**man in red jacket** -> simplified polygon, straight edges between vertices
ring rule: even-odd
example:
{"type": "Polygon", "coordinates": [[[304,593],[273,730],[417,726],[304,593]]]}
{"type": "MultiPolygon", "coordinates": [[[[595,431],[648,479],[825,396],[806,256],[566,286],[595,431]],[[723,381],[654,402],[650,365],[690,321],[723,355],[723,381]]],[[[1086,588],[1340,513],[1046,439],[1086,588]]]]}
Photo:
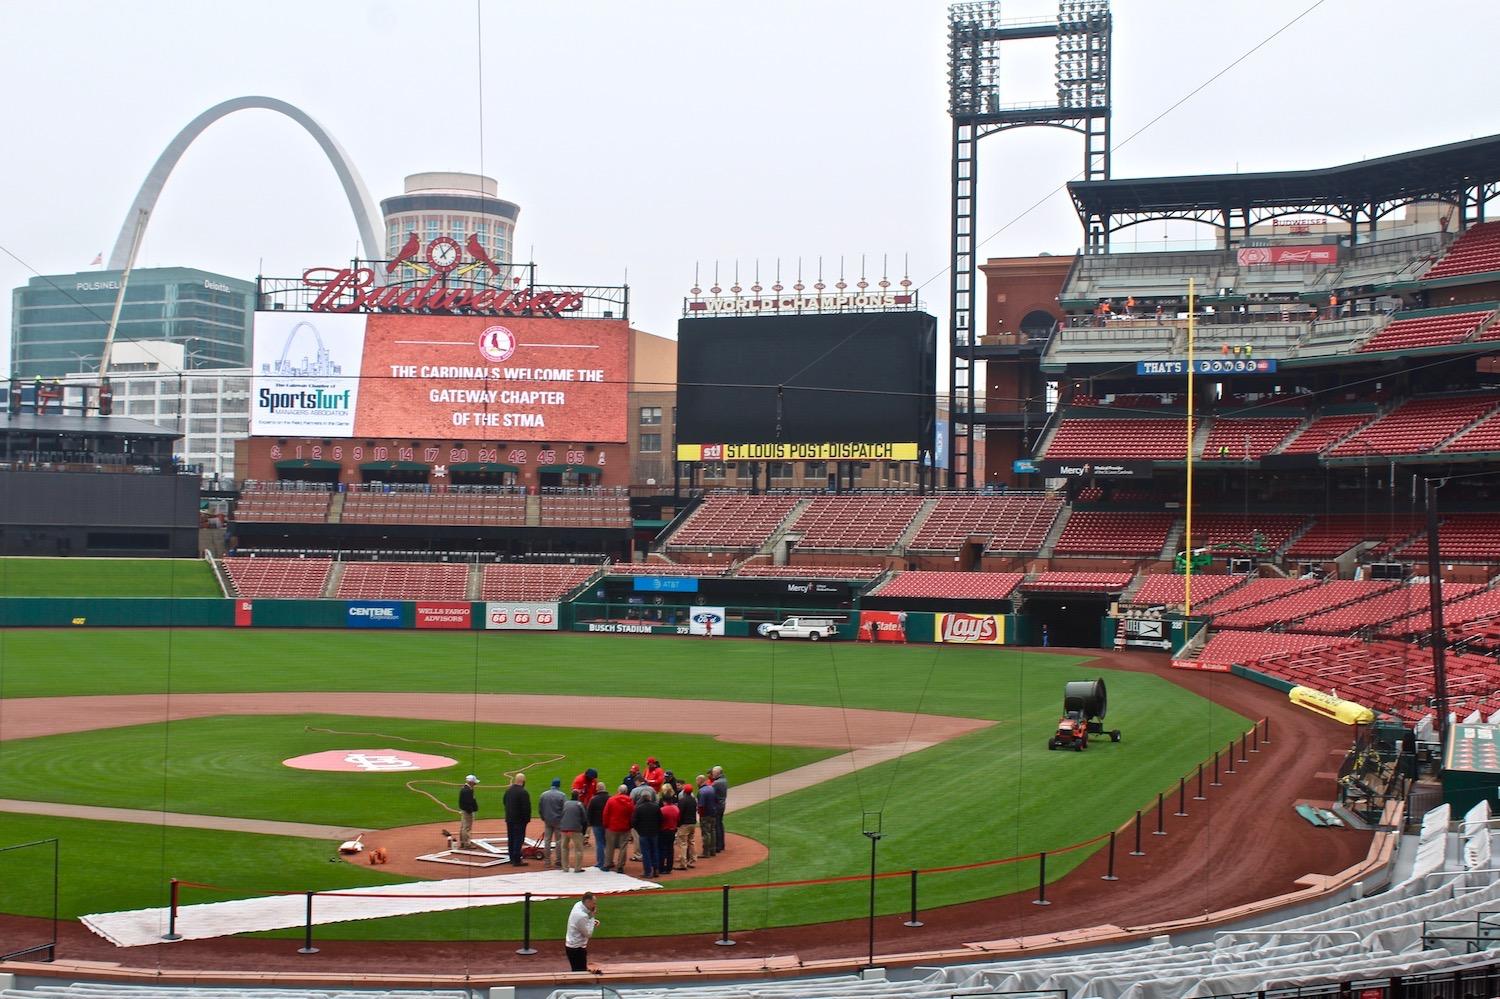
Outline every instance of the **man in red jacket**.
{"type": "Polygon", "coordinates": [[[598,773],[596,769],[590,768],[575,777],[572,783],[572,789],[579,792],[579,800],[587,807],[594,794],[602,792],[603,789],[598,779],[598,773]]]}
{"type": "Polygon", "coordinates": [[[605,860],[608,867],[616,871],[623,871],[627,860],[634,809],[628,789],[622,783],[616,793],[605,804],[603,818],[606,841],[605,860]]]}
{"type": "Polygon", "coordinates": [[[660,765],[656,758],[651,757],[646,760],[646,768],[644,776],[645,781],[660,795],[663,784],[666,778],[665,770],[660,765]]]}

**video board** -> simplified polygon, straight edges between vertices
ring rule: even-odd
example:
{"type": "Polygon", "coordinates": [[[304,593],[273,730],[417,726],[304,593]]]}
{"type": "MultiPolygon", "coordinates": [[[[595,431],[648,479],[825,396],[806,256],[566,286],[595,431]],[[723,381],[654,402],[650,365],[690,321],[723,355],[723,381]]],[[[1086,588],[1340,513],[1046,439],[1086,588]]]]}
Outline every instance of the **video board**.
{"type": "Polygon", "coordinates": [[[678,327],[678,460],[916,460],[933,447],[936,364],[936,320],[923,312],[895,312],[682,319],[678,327]]]}
{"type": "Polygon", "coordinates": [[[625,320],[496,317],[272,311],[255,313],[250,433],[259,436],[470,438],[522,441],[625,442],[630,331],[625,320]]]}

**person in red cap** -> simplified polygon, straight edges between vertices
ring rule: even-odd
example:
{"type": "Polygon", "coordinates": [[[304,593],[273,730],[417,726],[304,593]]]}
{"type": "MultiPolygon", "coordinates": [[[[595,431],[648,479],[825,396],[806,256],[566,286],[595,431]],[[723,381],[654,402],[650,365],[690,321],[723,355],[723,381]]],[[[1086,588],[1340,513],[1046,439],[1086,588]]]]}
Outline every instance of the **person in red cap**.
{"type": "Polygon", "coordinates": [[[660,765],[657,759],[653,757],[648,757],[644,774],[645,780],[659,795],[666,778],[665,770],[660,765]]]}

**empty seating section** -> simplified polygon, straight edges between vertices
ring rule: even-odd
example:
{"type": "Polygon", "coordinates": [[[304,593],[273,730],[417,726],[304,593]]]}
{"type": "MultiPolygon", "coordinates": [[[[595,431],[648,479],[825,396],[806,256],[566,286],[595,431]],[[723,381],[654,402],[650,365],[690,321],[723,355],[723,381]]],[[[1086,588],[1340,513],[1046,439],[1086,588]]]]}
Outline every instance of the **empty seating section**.
{"type": "Polygon", "coordinates": [[[234,510],[234,520],[249,522],[321,523],[327,520],[332,493],[325,491],[284,490],[267,488],[248,488],[241,493],[234,510]]]}
{"type": "Polygon", "coordinates": [[[1290,634],[1238,631],[1222,631],[1212,635],[1196,659],[1201,664],[1225,669],[1235,665],[1258,668],[1260,663],[1274,659],[1283,659],[1328,648],[1355,647],[1358,643],[1350,639],[1333,635],[1290,634]]]}
{"type": "Polygon", "coordinates": [[[1335,608],[1388,591],[1397,584],[1386,581],[1334,579],[1314,586],[1301,588],[1264,602],[1232,612],[1214,612],[1214,627],[1241,629],[1260,629],[1279,624],[1289,623],[1331,608],[1335,608]]]}
{"type": "Polygon", "coordinates": [[[797,549],[850,549],[870,551],[885,551],[893,548],[923,506],[924,498],[913,496],[853,496],[849,497],[820,497],[813,500],[798,516],[790,530],[801,535],[797,549]]]}
{"type": "Polygon", "coordinates": [[[1343,413],[1317,417],[1300,433],[1282,448],[1281,454],[1318,454],[1375,419],[1376,413],[1343,413]]]}
{"type": "Polygon", "coordinates": [[[1454,242],[1447,251],[1423,276],[1424,280],[1496,271],[1500,271],[1500,222],[1489,222],[1470,226],[1454,242]]]}
{"type": "MultiPolygon", "coordinates": [[[[1174,573],[1159,573],[1146,576],[1144,582],[1130,598],[1129,604],[1140,607],[1163,606],[1175,606],[1184,603],[1186,588],[1186,576],[1174,573]]],[[[1208,600],[1246,581],[1245,576],[1215,575],[1202,575],[1194,573],[1191,585],[1193,600],[1195,604],[1208,600]]]]}
{"type": "Polygon", "coordinates": [[[1256,460],[1276,449],[1301,422],[1300,418],[1291,417],[1279,418],[1242,419],[1221,418],[1213,421],[1200,455],[1209,460],[1256,460]]]}
{"type": "Polygon", "coordinates": [[[345,495],[340,522],[352,524],[415,524],[493,526],[524,526],[526,522],[526,496],[520,493],[402,492],[352,492],[345,495]]]}
{"type": "Polygon", "coordinates": [[[1408,318],[1397,318],[1362,346],[1359,352],[1405,350],[1459,343],[1469,338],[1482,323],[1493,315],[1493,311],[1475,311],[1408,318]]]}
{"type": "Polygon", "coordinates": [[[1421,530],[1422,517],[1404,514],[1395,515],[1372,513],[1368,514],[1331,514],[1316,518],[1307,531],[1287,548],[1285,555],[1293,559],[1332,559],[1365,541],[1379,541],[1384,548],[1394,547],[1421,530]]]}
{"type": "Polygon", "coordinates": [[[951,571],[901,571],[871,592],[871,596],[935,599],[994,600],[1009,599],[1025,576],[1020,573],[968,572],[951,571]]]}
{"type": "Polygon", "coordinates": [[[737,550],[753,550],[765,543],[797,506],[798,499],[786,496],[730,496],[709,496],[670,537],[669,545],[675,547],[692,547],[737,550]]]}
{"type": "MultiPolygon", "coordinates": [[[[1191,543],[1195,549],[1208,545],[1240,543],[1255,548],[1258,539],[1268,552],[1279,550],[1306,522],[1302,515],[1265,514],[1205,513],[1194,515],[1191,543]]],[[[1233,557],[1233,550],[1221,553],[1233,557]]]]}
{"type": "MultiPolygon", "coordinates": [[[[1486,562],[1500,560],[1500,514],[1468,513],[1457,513],[1444,516],[1438,530],[1440,557],[1445,560],[1486,562]]],[[[1423,531],[1407,543],[1395,549],[1394,556],[1403,560],[1425,560],[1427,555],[1427,533],[1423,531]]]]}
{"type": "Polygon", "coordinates": [[[1452,452],[1500,451],[1500,411],[1491,415],[1444,446],[1443,451],[1452,452]]]}
{"type": "Polygon", "coordinates": [[[1494,409],[1500,398],[1493,395],[1480,395],[1413,399],[1399,406],[1377,421],[1331,449],[1328,457],[1381,456],[1396,454],[1413,454],[1427,451],[1494,409]]]}
{"type": "Polygon", "coordinates": [[[590,580],[600,567],[595,565],[544,564],[529,563],[502,563],[483,566],[481,598],[485,600],[504,601],[556,601],[590,580]]]}
{"type": "MultiPolygon", "coordinates": [[[[1475,622],[1485,622],[1500,617],[1500,590],[1488,589],[1470,593],[1451,601],[1448,595],[1450,584],[1444,584],[1443,614],[1445,626],[1451,628],[1475,622]]],[[[1393,621],[1379,629],[1380,633],[1398,636],[1427,633],[1431,627],[1431,615],[1425,609],[1393,621]]]]}
{"type": "Polygon", "coordinates": [[[1124,512],[1075,510],[1069,518],[1054,548],[1056,555],[1106,555],[1155,556],[1160,553],[1177,518],[1176,514],[1160,512],[1124,512]]]}
{"type": "Polygon", "coordinates": [[[734,574],[743,577],[788,578],[797,579],[821,579],[872,580],[878,577],[884,570],[881,566],[872,566],[768,565],[751,563],[740,567],[734,574]]]}
{"type": "Polygon", "coordinates": [[[1040,549],[1063,505],[1061,498],[1039,495],[1014,494],[1003,496],[945,496],[937,499],[908,547],[912,551],[935,552],[956,552],[972,539],[985,540],[987,551],[1015,553],[1034,552],[1040,549]]]}
{"type": "Polygon", "coordinates": [[[1045,452],[1045,457],[1052,459],[1160,460],[1186,460],[1186,419],[1093,419],[1069,417],[1061,420],[1054,435],[1045,452]]]}
{"type": "MultiPolygon", "coordinates": [[[[1366,599],[1307,617],[1291,626],[1291,630],[1327,634],[1350,634],[1380,626],[1427,610],[1429,606],[1429,590],[1426,583],[1399,586],[1376,594],[1366,599]]],[[[1445,605],[1482,589],[1481,584],[1465,584],[1445,583],[1443,588],[1445,605]]]]}
{"type": "Polygon", "coordinates": [[[1232,613],[1266,601],[1279,598],[1314,585],[1314,581],[1310,580],[1271,578],[1257,578],[1249,581],[1244,585],[1200,605],[1195,610],[1213,616],[1232,613]]]}
{"type": "Polygon", "coordinates": [[[731,566],[727,561],[721,565],[698,565],[666,562],[657,560],[642,562],[617,562],[609,564],[607,573],[611,575],[682,576],[716,577],[725,575],[731,566]]]}
{"type": "Polygon", "coordinates": [[[220,561],[236,592],[242,597],[263,598],[315,598],[321,596],[333,563],[327,559],[310,559],[263,557],[227,557],[220,561]]]}
{"type": "Polygon", "coordinates": [[[1123,591],[1129,585],[1133,577],[1130,572],[1102,572],[1053,570],[1044,572],[1022,584],[1022,589],[1027,592],[1049,591],[1103,593],[1123,591]]]}
{"type": "Polygon", "coordinates": [[[630,527],[632,522],[628,493],[618,493],[613,490],[592,490],[556,495],[543,493],[540,498],[540,521],[542,526],[601,528],[617,528],[630,527]]]}
{"type": "Polygon", "coordinates": [[[408,599],[463,600],[467,597],[469,566],[463,563],[349,562],[344,565],[335,596],[341,599],[408,599]]]}

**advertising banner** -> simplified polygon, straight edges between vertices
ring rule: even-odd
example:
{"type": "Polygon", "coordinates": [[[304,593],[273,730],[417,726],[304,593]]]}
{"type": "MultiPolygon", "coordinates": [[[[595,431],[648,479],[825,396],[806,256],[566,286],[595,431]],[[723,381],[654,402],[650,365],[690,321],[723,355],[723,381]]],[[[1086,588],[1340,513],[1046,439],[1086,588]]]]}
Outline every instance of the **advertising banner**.
{"type": "Polygon", "coordinates": [[[1098,462],[1038,459],[1033,462],[1034,468],[1026,469],[1050,478],[1097,478],[1128,479],[1151,478],[1152,466],[1150,461],[1098,462]]]}
{"type": "Polygon", "coordinates": [[[725,626],[726,612],[724,607],[693,607],[690,613],[689,622],[689,634],[704,636],[721,636],[725,634],[725,626]]]}
{"type": "Polygon", "coordinates": [[[884,443],[862,442],[779,443],[778,442],[746,443],[677,444],[677,461],[757,461],[764,460],[787,461],[914,461],[920,456],[918,442],[884,443]]]}
{"type": "Polygon", "coordinates": [[[470,628],[472,623],[472,608],[469,602],[417,602],[414,608],[414,624],[417,629],[436,629],[465,630],[470,628]]]}
{"type": "Polygon", "coordinates": [[[857,639],[861,641],[882,642],[907,642],[906,627],[907,613],[903,611],[860,611],[857,639]]]}
{"type": "Polygon", "coordinates": [[[395,601],[350,601],[346,607],[346,626],[352,628],[401,628],[403,624],[402,603],[395,601]]]}
{"type": "Polygon", "coordinates": [[[653,576],[636,576],[633,581],[633,591],[638,592],[669,592],[690,593],[699,592],[699,579],[695,577],[665,576],[661,577],[653,576]]]}
{"type": "Polygon", "coordinates": [[[253,602],[249,600],[236,600],[234,608],[234,626],[239,627],[250,627],[253,623],[253,602]]]}
{"type": "Polygon", "coordinates": [[[527,630],[554,631],[558,629],[558,604],[537,602],[487,602],[486,607],[485,629],[490,630],[527,630]]]}
{"type": "Polygon", "coordinates": [[[1330,266],[1338,262],[1338,246],[1334,244],[1315,245],[1243,247],[1237,251],[1236,258],[1239,266],[1282,266],[1297,265],[1330,266]]]}
{"type": "Polygon", "coordinates": [[[935,615],[935,639],[941,643],[976,644],[1004,645],[1004,616],[995,614],[940,613],[935,615]]]}
{"type": "Polygon", "coordinates": [[[392,314],[257,312],[255,317],[251,433],[258,435],[440,439],[494,436],[512,442],[569,440],[624,443],[626,436],[626,394],[629,377],[629,328],[625,320],[392,314]]]}
{"type": "MultiPolygon", "coordinates": [[[[1217,356],[1205,358],[1195,358],[1193,366],[1195,373],[1204,375],[1223,374],[1272,374],[1277,372],[1277,361],[1272,358],[1242,358],[1217,356]]],[[[1148,376],[1185,376],[1188,369],[1187,361],[1183,359],[1152,361],[1138,361],[1136,365],[1137,374],[1148,376]]]]}
{"type": "Polygon", "coordinates": [[[1171,647],[1171,642],[1166,634],[1164,622],[1159,619],[1124,618],[1122,621],[1126,646],[1158,648],[1168,651],[1171,647]]]}

